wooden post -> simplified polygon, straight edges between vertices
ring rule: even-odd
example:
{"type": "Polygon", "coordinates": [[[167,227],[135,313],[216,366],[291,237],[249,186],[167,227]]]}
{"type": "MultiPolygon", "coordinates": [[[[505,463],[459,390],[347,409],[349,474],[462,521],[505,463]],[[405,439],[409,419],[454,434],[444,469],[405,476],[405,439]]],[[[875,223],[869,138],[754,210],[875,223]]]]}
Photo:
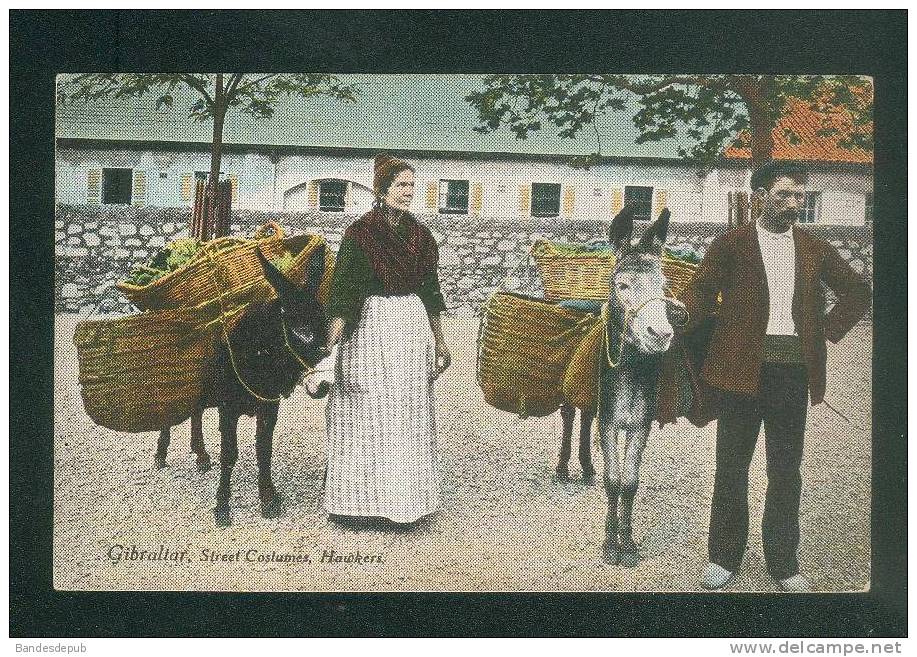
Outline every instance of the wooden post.
{"type": "Polygon", "coordinates": [[[200,180],[195,180],[195,185],[194,200],[192,212],[192,232],[191,237],[203,241],[204,193],[204,181],[200,180]]]}
{"type": "Polygon", "coordinates": [[[737,225],[743,225],[747,223],[749,219],[749,208],[748,195],[744,192],[737,192],[737,206],[738,220],[737,225]]]}

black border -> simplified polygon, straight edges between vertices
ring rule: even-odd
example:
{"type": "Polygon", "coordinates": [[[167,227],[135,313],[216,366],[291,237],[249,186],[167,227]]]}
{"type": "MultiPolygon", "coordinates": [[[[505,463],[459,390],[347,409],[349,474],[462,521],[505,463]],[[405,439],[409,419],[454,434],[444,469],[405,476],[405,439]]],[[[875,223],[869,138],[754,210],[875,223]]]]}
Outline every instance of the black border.
{"type": "Polygon", "coordinates": [[[11,11],[10,310],[11,336],[10,403],[10,636],[455,636],[905,636],[907,567],[906,378],[906,273],[907,13],[903,11],[675,12],[415,11],[411,12],[11,11]],[[876,81],[874,451],[872,589],[870,593],[814,596],[654,594],[299,594],[56,593],[51,586],[53,423],[53,81],[58,71],[135,70],[234,70],[236,61],[249,70],[321,70],[335,72],[563,72],[585,71],[828,72],[870,74],[876,81]]]}

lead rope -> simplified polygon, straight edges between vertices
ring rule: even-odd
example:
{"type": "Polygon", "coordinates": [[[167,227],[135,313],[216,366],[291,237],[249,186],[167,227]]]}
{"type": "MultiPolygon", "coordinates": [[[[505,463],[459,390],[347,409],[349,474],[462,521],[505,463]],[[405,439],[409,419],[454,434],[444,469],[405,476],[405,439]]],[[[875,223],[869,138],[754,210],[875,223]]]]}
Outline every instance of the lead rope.
{"type": "MultiPolygon", "coordinates": [[[[646,300],[635,309],[624,304],[615,290],[619,302],[625,310],[624,321],[618,336],[618,352],[617,361],[612,360],[610,342],[611,344],[610,328],[608,320],[609,306],[608,301],[602,304],[600,316],[605,325],[605,329],[603,339],[606,362],[611,369],[616,369],[620,364],[623,355],[624,335],[628,327],[636,316],[645,306],[654,301],[662,301],[666,302],[670,299],[676,299],[667,285],[662,289],[669,295],[664,297],[654,297],[646,300]]],[[[601,416],[601,405],[602,397],[601,392],[602,374],[601,369],[597,381],[596,404],[596,420],[597,424],[601,416]]],[[[601,442],[598,430],[596,436],[596,441],[601,442]]]]}
{"type": "MultiPolygon", "coordinates": [[[[223,286],[219,282],[216,275],[219,265],[209,250],[206,255],[211,265],[211,275],[217,289],[220,306],[220,320],[222,336],[226,344],[232,367],[237,380],[247,392],[260,401],[272,403],[281,401],[282,396],[272,397],[267,397],[259,394],[244,380],[238,368],[230,340],[227,328],[228,314],[225,309],[223,286]]],[[[286,322],[281,315],[281,322],[283,330],[284,342],[287,348],[294,357],[304,368],[309,369],[308,365],[302,359],[290,344],[286,322]]]]}

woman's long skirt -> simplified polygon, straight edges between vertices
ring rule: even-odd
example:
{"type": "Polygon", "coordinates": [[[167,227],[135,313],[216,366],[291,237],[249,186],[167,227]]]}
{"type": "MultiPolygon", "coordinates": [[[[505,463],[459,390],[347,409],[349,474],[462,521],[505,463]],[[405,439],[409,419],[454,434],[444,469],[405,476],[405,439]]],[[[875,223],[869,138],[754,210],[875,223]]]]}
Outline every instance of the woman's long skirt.
{"type": "Polygon", "coordinates": [[[383,517],[402,523],[412,522],[437,510],[440,504],[440,481],[437,462],[433,389],[435,349],[427,312],[417,295],[392,297],[371,296],[365,301],[358,326],[351,337],[340,345],[335,380],[326,409],[328,463],[324,501],[324,509],[330,514],[383,517]]]}

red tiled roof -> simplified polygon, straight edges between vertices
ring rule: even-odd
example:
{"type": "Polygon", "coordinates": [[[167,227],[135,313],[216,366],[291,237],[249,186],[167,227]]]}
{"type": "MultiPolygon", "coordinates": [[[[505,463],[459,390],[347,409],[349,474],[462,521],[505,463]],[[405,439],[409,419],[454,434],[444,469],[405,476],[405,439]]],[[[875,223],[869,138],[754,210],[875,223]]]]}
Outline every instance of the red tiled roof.
{"type": "MultiPolygon", "coordinates": [[[[838,115],[833,121],[835,127],[841,131],[841,135],[823,136],[818,134],[823,126],[823,115],[811,110],[807,102],[797,99],[790,99],[785,114],[779,121],[773,132],[774,146],[773,158],[784,160],[841,162],[848,163],[872,163],[873,157],[871,152],[858,148],[845,148],[838,145],[845,130],[849,130],[849,121],[842,115],[838,115]],[[798,144],[790,143],[784,131],[788,128],[801,140],[798,144]]],[[[732,159],[751,159],[751,148],[732,146],[724,152],[725,157],[732,159]]],[[[743,141],[747,141],[747,135],[743,135],[743,141]]]]}

